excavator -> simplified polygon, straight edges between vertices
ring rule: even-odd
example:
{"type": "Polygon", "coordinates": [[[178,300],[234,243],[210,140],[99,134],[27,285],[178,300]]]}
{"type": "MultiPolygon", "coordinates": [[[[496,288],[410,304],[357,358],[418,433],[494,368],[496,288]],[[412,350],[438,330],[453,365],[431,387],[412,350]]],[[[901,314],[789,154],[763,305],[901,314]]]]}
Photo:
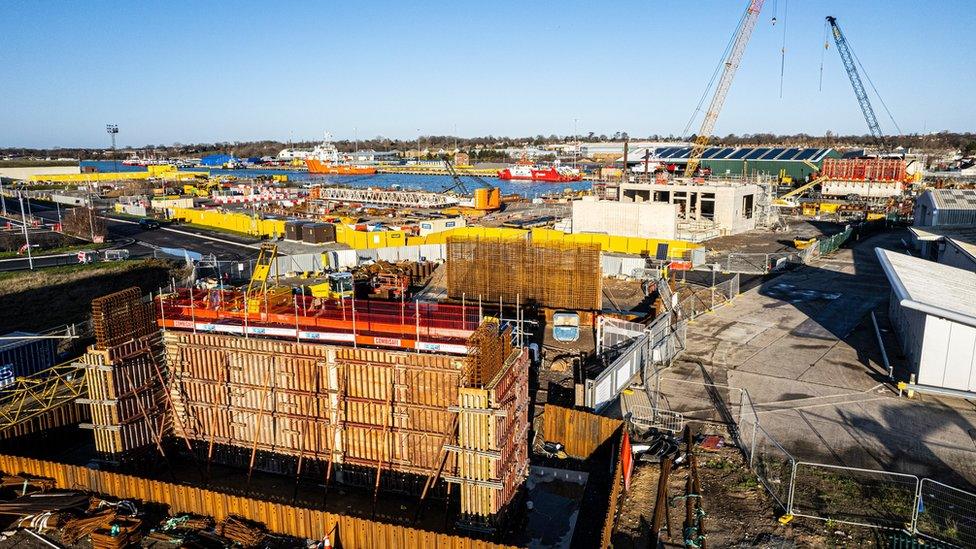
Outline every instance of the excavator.
{"type": "Polygon", "coordinates": [[[474,174],[467,173],[463,174],[471,179],[479,186],[473,189],[473,193],[469,193],[468,189],[463,180],[458,170],[453,164],[450,159],[444,158],[443,161],[447,170],[453,179],[453,184],[443,188],[441,192],[445,192],[455,191],[463,195],[472,194],[473,197],[472,209],[478,212],[487,212],[501,209],[501,196],[499,188],[492,185],[479,176],[474,174]]]}

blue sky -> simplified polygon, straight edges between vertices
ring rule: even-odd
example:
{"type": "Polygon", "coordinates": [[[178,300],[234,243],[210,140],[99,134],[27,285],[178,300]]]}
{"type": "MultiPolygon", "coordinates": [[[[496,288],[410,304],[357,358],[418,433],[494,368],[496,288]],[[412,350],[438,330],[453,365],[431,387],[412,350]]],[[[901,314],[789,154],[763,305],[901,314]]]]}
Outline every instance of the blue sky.
{"type": "MultiPolygon", "coordinates": [[[[119,145],[133,145],[268,139],[317,139],[325,129],[339,138],[382,136],[411,139],[422,134],[502,135],[571,134],[577,117],[580,133],[681,134],[745,6],[744,0],[669,0],[564,2],[337,2],[106,2],[38,2],[7,0],[0,2],[0,126],[1,146],[105,146],[105,123],[119,124],[119,145]]],[[[833,43],[826,55],[822,91],[818,91],[824,16],[835,15],[904,132],[976,130],[976,21],[971,0],[768,0],[714,133],[866,133],[866,128],[833,43]],[[787,48],[783,98],[779,97],[780,50],[786,4],[787,48]],[[774,7],[779,13],[778,25],[770,25],[774,7]]],[[[875,99],[884,132],[895,130],[875,99]]]]}

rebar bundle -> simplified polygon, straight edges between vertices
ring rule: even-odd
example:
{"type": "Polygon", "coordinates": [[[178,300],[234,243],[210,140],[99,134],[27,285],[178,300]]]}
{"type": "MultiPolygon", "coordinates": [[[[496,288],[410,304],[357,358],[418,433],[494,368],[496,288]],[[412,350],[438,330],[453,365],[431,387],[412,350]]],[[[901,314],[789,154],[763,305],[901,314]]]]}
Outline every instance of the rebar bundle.
{"type": "Polygon", "coordinates": [[[535,242],[519,238],[487,238],[464,236],[450,236],[447,242],[447,287],[449,296],[456,299],[465,297],[472,302],[478,299],[488,303],[502,302],[512,304],[534,304],[551,308],[579,310],[598,310],[602,306],[600,248],[599,244],[552,242],[535,242]]]}

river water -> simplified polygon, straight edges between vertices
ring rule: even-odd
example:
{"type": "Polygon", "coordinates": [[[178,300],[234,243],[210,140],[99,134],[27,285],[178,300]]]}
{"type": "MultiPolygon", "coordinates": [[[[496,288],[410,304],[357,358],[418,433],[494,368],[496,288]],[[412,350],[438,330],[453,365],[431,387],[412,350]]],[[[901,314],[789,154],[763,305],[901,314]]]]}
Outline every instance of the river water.
{"type": "MultiPolygon", "coordinates": [[[[397,186],[406,189],[438,192],[454,186],[453,179],[449,176],[390,174],[380,174],[365,176],[312,175],[307,172],[281,169],[211,169],[209,173],[213,176],[233,176],[242,178],[282,174],[287,175],[290,181],[308,182],[318,182],[329,185],[342,185],[356,187],[390,188],[397,186]]],[[[590,182],[556,183],[505,181],[495,178],[483,178],[489,183],[500,188],[503,194],[517,194],[530,198],[561,191],[565,189],[582,190],[590,188],[590,182]]],[[[95,166],[99,172],[111,172],[116,170],[116,165],[113,161],[82,161],[81,166],[95,166]]],[[[146,171],[146,167],[134,166],[123,166],[120,161],[117,166],[119,172],[133,172],[146,171]]],[[[480,185],[470,178],[462,176],[462,180],[469,193],[480,185]]],[[[187,168],[183,171],[207,171],[197,168],[187,168]]]]}

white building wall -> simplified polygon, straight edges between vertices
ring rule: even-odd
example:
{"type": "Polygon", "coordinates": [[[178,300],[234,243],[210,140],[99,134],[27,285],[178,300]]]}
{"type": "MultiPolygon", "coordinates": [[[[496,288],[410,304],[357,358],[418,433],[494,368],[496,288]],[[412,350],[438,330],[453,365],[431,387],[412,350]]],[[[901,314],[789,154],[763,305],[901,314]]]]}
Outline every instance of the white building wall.
{"type": "Polygon", "coordinates": [[[584,199],[572,202],[572,233],[594,233],[624,236],[672,240],[676,238],[677,228],[677,205],[652,202],[634,203],[588,200],[584,199]]]}
{"type": "Polygon", "coordinates": [[[80,166],[48,166],[46,167],[0,167],[0,177],[21,180],[26,180],[35,175],[68,175],[81,173],[80,166]]]}
{"type": "Polygon", "coordinates": [[[926,315],[919,311],[902,306],[894,292],[890,294],[889,309],[889,318],[897,336],[901,347],[907,359],[909,368],[914,373],[918,373],[923,338],[925,331],[925,323],[926,315]]]}
{"type": "Polygon", "coordinates": [[[822,194],[825,196],[838,196],[842,197],[852,195],[870,198],[884,198],[901,196],[902,190],[902,184],[898,182],[869,182],[847,181],[828,181],[822,184],[822,194]]]}
{"type": "Polygon", "coordinates": [[[918,379],[919,384],[971,392],[976,392],[976,328],[949,320],[926,314],[924,339],[922,343],[918,379]]]}

